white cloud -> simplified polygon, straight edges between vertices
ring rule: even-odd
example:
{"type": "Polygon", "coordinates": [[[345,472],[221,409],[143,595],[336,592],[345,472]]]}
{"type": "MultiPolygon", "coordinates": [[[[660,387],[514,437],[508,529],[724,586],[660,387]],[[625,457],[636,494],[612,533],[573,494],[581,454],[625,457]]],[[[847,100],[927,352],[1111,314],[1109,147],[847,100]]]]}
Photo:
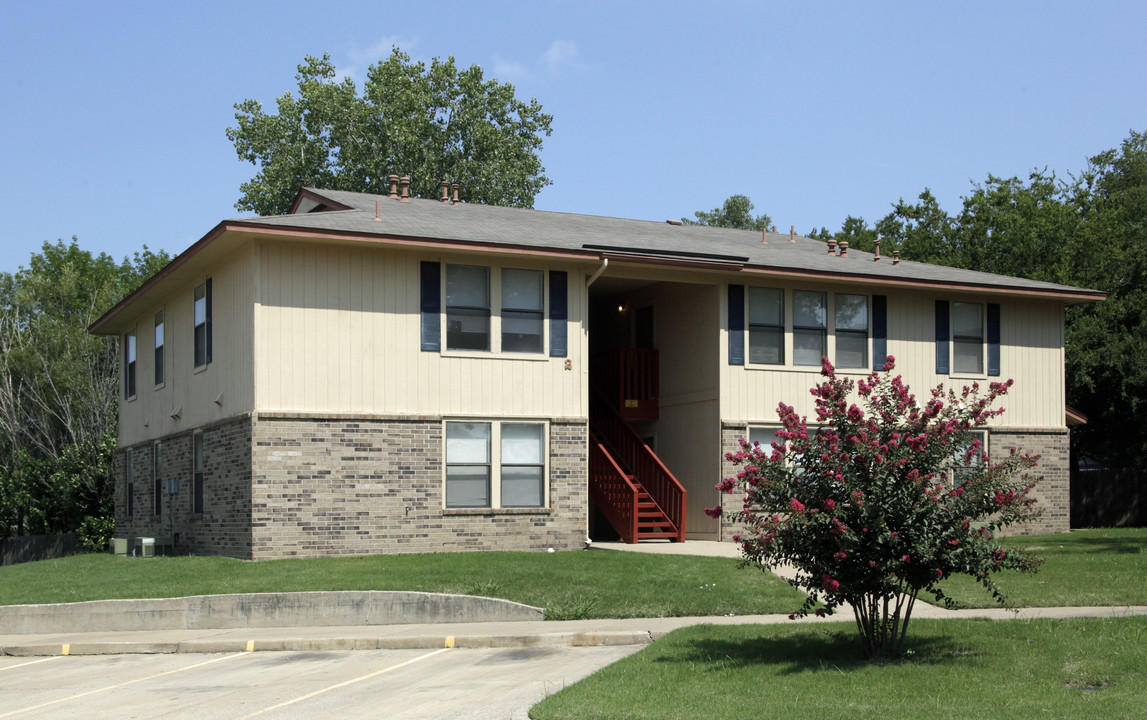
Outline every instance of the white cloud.
{"type": "Polygon", "coordinates": [[[368,67],[379,61],[388,58],[395,46],[409,54],[419,40],[415,37],[405,37],[398,35],[391,35],[383,38],[365,48],[360,48],[353,43],[346,52],[348,59],[346,63],[337,66],[337,75],[339,79],[348,77],[357,82],[365,79],[365,72],[368,67]]]}
{"type": "Polygon", "coordinates": [[[530,73],[524,65],[504,59],[495,54],[492,61],[492,76],[503,82],[508,81],[515,81],[530,77],[530,73]]]}
{"type": "Polygon", "coordinates": [[[569,64],[579,56],[577,47],[573,42],[565,40],[555,40],[542,56],[542,60],[551,72],[555,72],[559,70],[564,66],[569,64]]]}

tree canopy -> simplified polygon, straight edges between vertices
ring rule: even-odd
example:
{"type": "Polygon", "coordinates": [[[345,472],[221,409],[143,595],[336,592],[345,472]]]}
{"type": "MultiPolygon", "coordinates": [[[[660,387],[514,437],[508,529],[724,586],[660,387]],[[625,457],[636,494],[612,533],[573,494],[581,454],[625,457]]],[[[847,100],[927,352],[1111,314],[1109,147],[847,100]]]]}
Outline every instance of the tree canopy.
{"type": "MultiPolygon", "coordinates": [[[[1100,290],[1108,294],[1106,302],[1066,307],[1065,328],[1067,403],[1089,417],[1087,425],[1073,433],[1074,449],[1114,466],[1135,466],[1147,452],[1147,424],[1126,422],[1147,415],[1147,290],[1147,134],[1132,131],[1119,147],[1093,156],[1078,177],[1061,178],[1045,169],[1031,172],[1026,179],[990,176],[963,198],[961,212],[950,216],[926,188],[914,202],[898,201],[890,213],[870,227],[862,218],[849,216],[836,238],[850,240],[850,247],[871,251],[878,236],[883,254],[898,250],[908,259],[1100,290]]],[[[822,229],[813,235],[824,240],[832,234],[822,229]]]]}
{"type": "Polygon", "coordinates": [[[15,274],[0,273],[0,536],[75,532],[87,523],[108,523],[114,509],[109,459],[116,444],[118,350],[115,338],[88,335],[87,327],[112,305],[169,262],[169,255],[144,250],[118,263],[106,254],[95,255],[80,248],[74,238],[70,243],[48,244],[15,274]]]}
{"type": "Polygon", "coordinates": [[[682,218],[682,222],[689,225],[696,225],[761,231],[767,228],[772,222],[771,218],[766,214],[752,216],[754,206],[749,197],[745,195],[735,194],[726,199],[721,207],[708,212],[698,210],[694,214],[696,219],[682,218]]]}
{"type": "Polygon", "coordinates": [[[307,56],[297,72],[298,96],[289,92],[277,99],[277,113],[267,114],[258,101],[249,98],[235,105],[237,126],[226,129],[240,159],[260,167],[254,177],[241,185],[237,209],[267,215],[285,213],[302,185],[340,190],[386,193],[389,174],[410,176],[412,194],[433,197],[443,179],[458,183],[462,201],[529,208],[540,190],[550,184],[539,158],[544,136],[550,136],[552,118],[534,98],[527,102],[516,99],[514,85],[485,79],[481,66],[458,69],[453,58],[433,59],[429,67],[395,48],[389,58],[370,67],[360,96],[352,78],[339,79],[327,53],[321,58],[307,56]]]}

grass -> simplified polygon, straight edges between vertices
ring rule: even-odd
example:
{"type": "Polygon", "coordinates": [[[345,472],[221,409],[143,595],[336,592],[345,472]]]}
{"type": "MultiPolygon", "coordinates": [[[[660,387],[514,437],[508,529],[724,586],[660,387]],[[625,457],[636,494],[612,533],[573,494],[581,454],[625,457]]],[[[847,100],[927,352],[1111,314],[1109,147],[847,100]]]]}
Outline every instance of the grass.
{"type": "MultiPolygon", "coordinates": [[[[1074,531],[1064,534],[1008,538],[1003,542],[1010,546],[1028,550],[1047,559],[1035,574],[1000,573],[995,580],[1006,592],[1008,605],[1018,607],[1043,607],[1147,604],[1147,586],[1142,579],[1147,576],[1147,528],[1121,528],[1074,531]]],[[[997,604],[986,591],[969,577],[957,576],[943,583],[943,590],[965,607],[991,607],[997,604]]]]}
{"type": "Polygon", "coordinates": [[[0,568],[0,605],[37,604],[120,598],[152,598],[210,594],[337,590],[403,590],[467,594],[502,598],[545,608],[547,619],[615,618],[788,613],[798,608],[804,597],[779,579],[759,571],[740,568],[736,559],[655,555],[597,550],[553,553],[501,552],[403,555],[279,560],[254,563],[219,557],[122,558],[104,554],[82,555],[0,568]]]}
{"type": "Polygon", "coordinates": [[[862,720],[866,718],[976,719],[1041,717],[1084,719],[1140,716],[1147,691],[1147,617],[1113,619],[1006,621],[947,620],[914,622],[907,641],[911,654],[901,661],[880,663],[861,661],[859,640],[854,625],[698,626],[672,632],[654,644],[545,699],[529,712],[537,720],[568,718],[683,718],[716,717],[728,720],[785,717],[862,720]]]}

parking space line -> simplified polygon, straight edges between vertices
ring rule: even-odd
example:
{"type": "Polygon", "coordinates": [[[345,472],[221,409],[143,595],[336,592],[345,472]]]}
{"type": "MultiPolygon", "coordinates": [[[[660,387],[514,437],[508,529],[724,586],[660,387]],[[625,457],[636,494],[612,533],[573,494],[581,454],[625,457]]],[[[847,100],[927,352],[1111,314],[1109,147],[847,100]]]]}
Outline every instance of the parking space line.
{"type": "Polygon", "coordinates": [[[0,672],[30,665],[59,659],[64,656],[54,656],[50,657],[44,658],[6,667],[0,668],[0,672]]]}
{"type": "Polygon", "coordinates": [[[452,648],[446,647],[389,667],[349,680],[317,690],[307,694],[251,713],[238,718],[237,720],[244,720],[303,701],[330,691],[351,685],[412,664],[450,650],[452,648]]]}
{"type": "Polygon", "coordinates": [[[0,718],[4,718],[95,694],[127,686],[148,680],[182,672],[215,663],[240,657],[249,656],[249,653],[244,652],[210,660],[185,667],[175,669],[144,677],[88,691],[67,697],[0,714],[0,718]]]}

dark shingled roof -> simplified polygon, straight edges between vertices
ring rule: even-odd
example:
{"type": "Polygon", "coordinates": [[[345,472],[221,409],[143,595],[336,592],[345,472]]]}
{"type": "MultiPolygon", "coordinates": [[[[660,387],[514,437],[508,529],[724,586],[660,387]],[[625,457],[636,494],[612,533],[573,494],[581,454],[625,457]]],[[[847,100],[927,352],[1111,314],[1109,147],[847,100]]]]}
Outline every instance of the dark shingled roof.
{"type": "Polygon", "coordinates": [[[401,202],[384,195],[305,188],[302,196],[322,198],[352,209],[238,219],[234,223],[342,234],[419,238],[519,248],[546,249],[597,256],[618,254],[636,259],[677,258],[702,262],[730,263],[763,269],[841,276],[975,286],[1078,296],[1081,300],[1102,299],[1103,293],[1069,286],[903,260],[896,266],[889,255],[874,263],[873,254],[851,249],[847,258],[829,254],[824,242],[800,236],[791,243],[789,233],[768,233],[764,244],[760,232],[461,203],[457,205],[422,198],[401,202]],[[380,220],[375,221],[376,201],[380,220]]]}

